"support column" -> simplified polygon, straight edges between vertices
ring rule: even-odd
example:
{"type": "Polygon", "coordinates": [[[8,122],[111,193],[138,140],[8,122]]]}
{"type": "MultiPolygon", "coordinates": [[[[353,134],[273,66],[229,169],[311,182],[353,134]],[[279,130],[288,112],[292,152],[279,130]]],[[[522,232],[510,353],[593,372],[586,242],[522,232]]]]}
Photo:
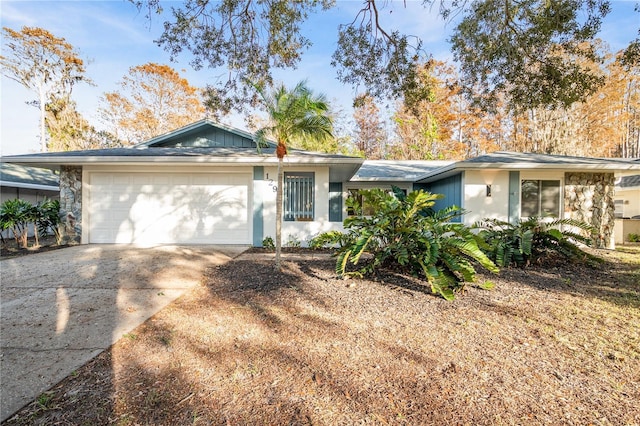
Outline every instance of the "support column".
{"type": "Polygon", "coordinates": [[[613,173],[592,173],[566,172],[565,177],[565,216],[570,218],[588,223],[596,228],[596,234],[592,236],[597,248],[614,248],[614,236],[615,214],[614,194],[615,178],[613,173]]]}
{"type": "Polygon", "coordinates": [[[63,244],[78,244],[81,242],[82,228],[82,166],[61,166],[60,173],[60,212],[61,224],[59,225],[63,244]]]}

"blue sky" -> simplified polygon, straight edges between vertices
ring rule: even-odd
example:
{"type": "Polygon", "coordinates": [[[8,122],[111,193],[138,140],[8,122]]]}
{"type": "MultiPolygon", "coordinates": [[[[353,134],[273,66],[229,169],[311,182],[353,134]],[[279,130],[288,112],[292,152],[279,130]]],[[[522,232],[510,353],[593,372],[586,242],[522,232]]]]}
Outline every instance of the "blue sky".
{"type": "MultiPolygon", "coordinates": [[[[202,69],[196,72],[189,65],[189,57],[185,55],[178,58],[178,62],[170,63],[168,54],[152,41],[161,35],[162,21],[156,17],[151,23],[126,0],[98,1],[0,1],[0,21],[2,26],[18,30],[23,26],[38,26],[66,39],[79,51],[82,58],[88,60],[87,75],[96,83],[95,87],[80,85],[74,89],[74,97],[82,114],[93,124],[100,127],[96,113],[101,95],[105,92],[115,90],[117,84],[131,67],[149,62],[166,63],[178,70],[184,70],[183,74],[193,85],[202,87],[225,75],[225,70],[202,69]]],[[[330,65],[330,56],[335,47],[338,24],[350,22],[361,5],[360,1],[339,1],[333,10],[315,15],[305,29],[306,35],[314,44],[305,54],[298,69],[279,73],[276,77],[290,86],[305,78],[314,90],[325,93],[335,106],[350,114],[354,89],[345,87],[335,80],[335,71],[330,65]]],[[[39,151],[38,110],[24,103],[37,97],[19,84],[3,76],[0,81],[1,108],[0,113],[0,153],[5,156],[39,151]]],[[[433,13],[420,7],[417,1],[407,0],[408,8],[404,9],[402,0],[395,0],[387,5],[383,13],[383,25],[401,29],[406,33],[421,36],[427,50],[437,59],[448,60],[452,58],[446,40],[453,28],[453,24],[446,24],[433,13]]],[[[635,1],[612,1],[612,13],[606,20],[600,35],[615,50],[623,48],[635,37],[640,26],[640,14],[634,11],[635,1]]],[[[226,120],[228,124],[244,127],[241,117],[232,117],[226,120]]],[[[162,2],[166,10],[178,2],[162,2]]]]}

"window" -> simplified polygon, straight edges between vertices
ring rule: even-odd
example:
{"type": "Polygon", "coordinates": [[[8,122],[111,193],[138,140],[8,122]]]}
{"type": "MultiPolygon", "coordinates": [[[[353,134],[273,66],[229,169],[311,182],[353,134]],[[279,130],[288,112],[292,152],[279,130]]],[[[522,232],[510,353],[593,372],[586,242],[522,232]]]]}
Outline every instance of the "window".
{"type": "Polygon", "coordinates": [[[521,217],[530,217],[534,216],[543,217],[560,217],[560,180],[523,180],[521,184],[521,217]]]}
{"type": "Polygon", "coordinates": [[[347,208],[347,214],[350,216],[358,215],[369,216],[373,215],[373,208],[367,204],[363,205],[364,201],[359,189],[348,189],[348,198],[355,201],[355,208],[351,206],[347,208]]]}
{"type": "MultiPolygon", "coordinates": [[[[354,200],[355,200],[356,206],[355,208],[349,206],[346,213],[350,216],[358,215],[367,216],[372,216],[374,213],[374,207],[365,203],[362,194],[360,193],[360,189],[348,189],[348,198],[354,200]]],[[[406,196],[407,192],[406,189],[400,189],[406,196]]],[[[387,190],[388,194],[393,194],[393,190],[387,190]]]]}
{"type": "Polygon", "coordinates": [[[284,220],[289,221],[314,221],[314,173],[310,172],[285,172],[284,177],[284,220]]]}

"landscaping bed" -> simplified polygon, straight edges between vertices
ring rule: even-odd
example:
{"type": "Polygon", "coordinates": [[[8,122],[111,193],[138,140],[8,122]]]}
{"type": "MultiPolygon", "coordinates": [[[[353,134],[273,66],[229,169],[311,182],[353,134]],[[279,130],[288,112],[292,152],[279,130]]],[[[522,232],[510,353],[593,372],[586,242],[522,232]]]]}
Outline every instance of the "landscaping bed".
{"type": "Polygon", "coordinates": [[[253,250],[225,265],[210,269],[199,285],[15,415],[5,424],[116,424],[120,425],[297,424],[337,425],[366,424],[604,424],[640,425],[640,246],[630,246],[615,252],[595,252],[606,260],[598,269],[561,261],[519,269],[503,269],[498,276],[481,274],[479,280],[491,279],[497,286],[491,292],[470,286],[451,303],[431,294],[428,286],[414,278],[385,271],[372,280],[340,279],[335,275],[335,261],[324,252],[300,252],[285,255],[282,274],[274,271],[271,258],[253,250]]]}
{"type": "Polygon", "coordinates": [[[70,246],[67,244],[58,244],[55,236],[51,235],[50,236],[40,237],[38,246],[36,245],[33,237],[29,238],[27,248],[23,247],[12,238],[5,238],[3,242],[0,245],[0,258],[2,259],[16,257],[64,248],[70,246]]]}

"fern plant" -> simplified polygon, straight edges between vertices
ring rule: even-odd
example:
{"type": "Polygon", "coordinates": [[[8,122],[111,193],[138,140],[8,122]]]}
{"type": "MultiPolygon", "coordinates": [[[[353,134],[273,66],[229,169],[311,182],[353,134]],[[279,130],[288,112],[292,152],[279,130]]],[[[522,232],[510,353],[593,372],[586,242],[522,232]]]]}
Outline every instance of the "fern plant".
{"type": "MultiPolygon", "coordinates": [[[[440,295],[448,300],[452,300],[456,292],[461,291],[467,282],[474,282],[476,273],[474,265],[478,264],[492,272],[498,272],[498,268],[479,247],[478,237],[466,226],[451,221],[464,212],[456,206],[436,211],[431,208],[442,195],[428,193],[421,190],[412,192],[407,195],[395,187],[393,195],[380,189],[362,190],[363,203],[372,206],[373,216],[351,216],[344,221],[345,233],[324,234],[324,243],[338,245],[336,269],[337,275],[368,276],[383,267],[399,269],[406,273],[423,277],[429,284],[432,292],[440,295]]],[[[347,206],[357,211],[359,207],[356,200],[347,201],[347,206]]],[[[484,288],[490,287],[492,283],[485,283],[484,288]]]]}
{"type": "Polygon", "coordinates": [[[514,224],[494,219],[485,219],[473,225],[481,230],[479,234],[487,243],[481,246],[488,256],[500,267],[514,266],[526,266],[533,262],[539,262],[542,258],[551,254],[555,254],[570,258],[575,257],[585,258],[589,256],[579,248],[578,243],[591,245],[591,239],[574,230],[584,231],[592,235],[597,231],[589,224],[571,219],[559,219],[551,221],[546,221],[537,217],[532,217],[525,220],[520,220],[514,224]]]}
{"type": "Polygon", "coordinates": [[[344,233],[340,231],[336,230],[332,230],[318,234],[309,241],[309,247],[313,249],[330,248],[340,248],[352,242],[352,239],[349,233],[344,233]]]}

